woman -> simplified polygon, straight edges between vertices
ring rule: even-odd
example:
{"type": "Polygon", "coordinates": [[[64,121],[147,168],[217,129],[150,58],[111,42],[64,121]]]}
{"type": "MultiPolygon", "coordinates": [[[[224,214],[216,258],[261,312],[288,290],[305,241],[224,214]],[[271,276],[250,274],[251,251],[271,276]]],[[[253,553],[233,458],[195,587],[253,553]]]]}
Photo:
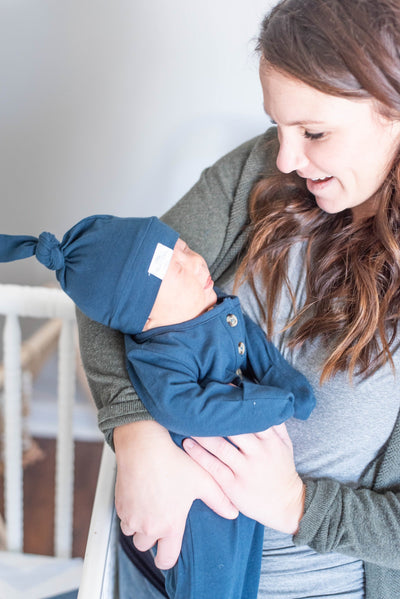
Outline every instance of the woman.
{"type": "Polygon", "coordinates": [[[136,547],[145,551],[158,540],[157,567],[171,567],[179,551],[186,513],[197,496],[222,515],[233,518],[236,508],[265,525],[263,568],[258,596],[272,598],[339,597],[392,599],[400,594],[400,401],[397,373],[400,367],[399,330],[400,251],[400,4],[394,0],[284,0],[264,19],[259,39],[260,75],[266,112],[278,126],[232,152],[203,174],[199,182],[165,218],[195,250],[203,253],[218,284],[230,289],[236,274],[237,292],[246,311],[263,326],[287,359],[311,381],[317,398],[317,407],[307,422],[288,421],[287,428],[278,427],[261,434],[234,437],[237,448],[218,438],[185,441],[186,454],[173,447],[164,429],[150,420],[125,377],[119,336],[79,317],[83,357],[99,409],[99,422],[110,443],[114,443],[118,465],[116,500],[122,531],[133,536],[136,547]]]}

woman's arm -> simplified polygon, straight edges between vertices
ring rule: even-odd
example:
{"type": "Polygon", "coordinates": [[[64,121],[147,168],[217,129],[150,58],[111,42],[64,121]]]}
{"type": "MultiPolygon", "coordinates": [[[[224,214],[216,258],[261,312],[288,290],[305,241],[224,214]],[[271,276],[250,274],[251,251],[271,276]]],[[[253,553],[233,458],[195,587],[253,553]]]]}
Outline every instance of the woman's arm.
{"type": "Polygon", "coordinates": [[[386,568],[400,569],[400,494],[392,491],[380,492],[368,489],[354,489],[331,479],[306,480],[305,511],[297,535],[293,538],[296,545],[308,545],[321,554],[333,551],[343,553],[386,568]]]}

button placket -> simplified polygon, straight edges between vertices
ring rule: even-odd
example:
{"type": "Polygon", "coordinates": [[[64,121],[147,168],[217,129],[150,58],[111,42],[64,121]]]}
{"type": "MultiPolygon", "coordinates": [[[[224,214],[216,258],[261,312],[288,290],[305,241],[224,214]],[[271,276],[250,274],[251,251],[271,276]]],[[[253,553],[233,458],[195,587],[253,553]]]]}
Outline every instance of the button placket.
{"type": "Polygon", "coordinates": [[[243,339],[243,331],[241,326],[237,326],[240,324],[238,316],[233,312],[231,312],[225,315],[225,320],[231,330],[232,338],[236,342],[237,352],[237,375],[242,377],[241,366],[245,363],[245,359],[246,347],[244,341],[240,340],[243,339]]]}
{"type": "Polygon", "coordinates": [[[238,343],[238,351],[239,355],[243,356],[244,355],[246,350],[245,343],[241,341],[241,342],[238,343]]]}
{"type": "Polygon", "coordinates": [[[235,314],[231,313],[226,316],[226,320],[230,327],[236,327],[238,323],[238,319],[235,314]]]}

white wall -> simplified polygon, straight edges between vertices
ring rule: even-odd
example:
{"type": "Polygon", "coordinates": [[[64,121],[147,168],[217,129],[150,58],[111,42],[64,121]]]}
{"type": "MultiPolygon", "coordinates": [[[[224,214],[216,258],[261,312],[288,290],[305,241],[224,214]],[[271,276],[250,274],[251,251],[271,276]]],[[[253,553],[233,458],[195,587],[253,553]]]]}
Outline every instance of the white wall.
{"type": "MultiPolygon", "coordinates": [[[[260,20],[274,0],[77,0],[0,0],[0,193],[2,213],[0,233],[37,235],[47,229],[59,237],[79,219],[93,213],[110,213],[126,216],[160,215],[194,183],[203,168],[241,142],[262,131],[268,125],[263,111],[254,47],[260,20]]],[[[32,260],[0,265],[0,281],[38,284],[52,279],[52,274],[32,260]]]]}

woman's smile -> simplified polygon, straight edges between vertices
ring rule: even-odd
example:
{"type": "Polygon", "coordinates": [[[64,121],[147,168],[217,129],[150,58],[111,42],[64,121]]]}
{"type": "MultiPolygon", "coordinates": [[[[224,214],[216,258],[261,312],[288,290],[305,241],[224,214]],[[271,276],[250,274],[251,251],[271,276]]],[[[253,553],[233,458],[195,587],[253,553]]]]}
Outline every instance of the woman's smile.
{"type": "Polygon", "coordinates": [[[328,95],[294,78],[275,70],[262,60],[260,64],[260,77],[263,90],[265,111],[277,126],[280,146],[276,162],[278,169],[285,173],[296,171],[298,175],[306,180],[307,188],[315,197],[316,202],[321,209],[329,213],[337,213],[349,208],[358,213],[360,206],[375,194],[387,176],[400,144],[400,121],[383,117],[378,111],[376,103],[368,99],[357,99],[328,95]]]}

